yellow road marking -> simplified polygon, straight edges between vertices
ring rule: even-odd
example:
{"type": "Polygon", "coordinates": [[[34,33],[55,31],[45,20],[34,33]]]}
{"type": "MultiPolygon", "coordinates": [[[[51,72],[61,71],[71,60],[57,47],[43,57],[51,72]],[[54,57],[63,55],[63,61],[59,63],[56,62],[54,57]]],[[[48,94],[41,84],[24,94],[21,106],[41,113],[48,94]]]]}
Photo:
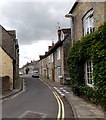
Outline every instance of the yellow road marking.
{"type": "Polygon", "coordinates": [[[54,91],[53,93],[58,103],[58,107],[59,107],[58,109],[58,113],[57,118],[60,119],[61,117],[61,105],[59,100],[56,94],[55,93],[54,91]]]}
{"type": "Polygon", "coordinates": [[[64,119],[65,115],[64,105],[62,100],[61,99],[58,95],[59,94],[55,93],[60,101],[62,106],[62,119],[64,119]]]}
{"type": "Polygon", "coordinates": [[[61,119],[61,105],[62,107],[62,120],[64,120],[65,116],[65,113],[64,106],[63,102],[57,93],[52,91],[52,87],[51,89],[50,85],[47,84],[47,83],[40,79],[40,80],[50,88],[58,103],[58,108],[59,106],[58,111],[57,119],[61,119]]]}

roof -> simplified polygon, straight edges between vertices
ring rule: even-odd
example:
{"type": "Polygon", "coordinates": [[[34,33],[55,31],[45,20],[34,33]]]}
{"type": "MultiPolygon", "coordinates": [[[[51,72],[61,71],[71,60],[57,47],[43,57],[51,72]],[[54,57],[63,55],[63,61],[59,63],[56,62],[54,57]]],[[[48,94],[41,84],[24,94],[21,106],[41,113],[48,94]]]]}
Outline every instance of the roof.
{"type": "Polygon", "coordinates": [[[60,46],[62,45],[62,44],[69,35],[71,33],[71,29],[69,28],[65,28],[67,29],[62,29],[59,31],[63,31],[64,34],[67,34],[64,39],[65,40],[60,41],[62,40],[59,40],[52,46],[48,52],[46,52],[46,54],[40,57],[42,58],[39,59],[43,59],[49,55],[54,51],[60,46]]]}
{"type": "Polygon", "coordinates": [[[72,13],[72,12],[78,3],[79,0],[76,0],[76,1],[69,12],[69,14],[72,13]]]}
{"type": "Polygon", "coordinates": [[[8,33],[12,38],[14,38],[13,35],[13,33],[16,34],[16,30],[7,30],[1,25],[0,24],[1,29],[2,29],[8,33]]]}

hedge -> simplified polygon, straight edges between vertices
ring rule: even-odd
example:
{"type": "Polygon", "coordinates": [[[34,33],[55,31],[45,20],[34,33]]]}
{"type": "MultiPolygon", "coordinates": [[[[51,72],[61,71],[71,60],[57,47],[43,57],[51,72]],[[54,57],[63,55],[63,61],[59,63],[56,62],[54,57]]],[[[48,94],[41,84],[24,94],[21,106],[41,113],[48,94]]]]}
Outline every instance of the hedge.
{"type": "Polygon", "coordinates": [[[70,81],[71,87],[74,93],[78,95],[82,94],[85,95],[95,103],[101,105],[106,111],[106,21],[103,25],[98,28],[98,30],[93,33],[87,35],[81,38],[81,40],[77,41],[70,47],[69,52],[67,59],[67,64],[69,71],[69,72],[71,79],[70,81]],[[93,75],[94,87],[90,87],[85,84],[85,80],[84,75],[85,77],[84,63],[89,59],[92,61],[93,65],[93,75]]]}

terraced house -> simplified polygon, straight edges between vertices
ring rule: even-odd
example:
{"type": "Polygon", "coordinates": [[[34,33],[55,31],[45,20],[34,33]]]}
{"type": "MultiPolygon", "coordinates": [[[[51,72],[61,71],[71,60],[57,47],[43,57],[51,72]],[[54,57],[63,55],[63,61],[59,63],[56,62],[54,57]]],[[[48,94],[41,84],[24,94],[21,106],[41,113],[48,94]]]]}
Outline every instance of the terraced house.
{"type": "Polygon", "coordinates": [[[106,65],[105,67],[106,61],[106,13],[106,2],[80,2],[80,0],[77,0],[71,9],[68,14],[65,15],[65,17],[69,18],[71,22],[71,35],[72,45],[70,48],[68,57],[67,61],[70,75],[71,79],[71,81],[70,81],[73,92],[78,95],[85,95],[95,103],[101,105],[102,107],[106,109],[106,98],[105,94],[106,84],[106,65]]]}
{"type": "Polygon", "coordinates": [[[2,79],[3,91],[7,90],[11,90],[15,88],[16,86],[19,75],[19,49],[18,40],[16,38],[16,34],[15,30],[8,31],[1,26],[0,27],[0,34],[1,32],[0,39],[0,56],[1,54],[0,61],[0,76],[2,79]]]}
{"type": "MultiPolygon", "coordinates": [[[[73,43],[81,39],[81,37],[86,36],[88,34],[92,33],[97,30],[99,26],[103,24],[106,20],[106,2],[80,2],[80,0],[77,0],[71,9],[68,14],[65,15],[65,17],[70,18],[71,24],[71,37],[72,43],[73,43]]],[[[89,57],[89,59],[87,61],[86,59],[85,66],[85,74],[86,84],[91,87],[92,87],[93,83],[93,79],[91,74],[93,73],[93,69],[92,65],[93,66],[92,62],[89,57]]]]}
{"type": "Polygon", "coordinates": [[[57,82],[61,84],[68,84],[68,77],[69,79],[66,63],[66,58],[68,49],[71,44],[71,39],[70,41],[71,35],[71,31],[69,27],[68,29],[64,29],[58,30],[58,40],[55,44],[53,43],[51,44],[53,45],[48,47],[48,51],[47,53],[46,51],[44,56],[40,56],[40,68],[39,72],[40,70],[40,75],[47,78],[57,82]]]}

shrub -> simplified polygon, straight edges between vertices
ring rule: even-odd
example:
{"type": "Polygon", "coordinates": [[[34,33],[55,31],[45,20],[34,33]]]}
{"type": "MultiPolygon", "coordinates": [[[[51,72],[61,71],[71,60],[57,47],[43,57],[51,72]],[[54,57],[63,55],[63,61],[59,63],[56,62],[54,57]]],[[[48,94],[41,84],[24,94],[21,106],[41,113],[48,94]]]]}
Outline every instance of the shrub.
{"type": "Polygon", "coordinates": [[[98,30],[93,33],[87,35],[81,38],[82,39],[78,41],[73,44],[74,45],[70,47],[69,52],[67,59],[67,65],[69,69],[69,72],[71,79],[70,83],[73,91],[76,95],[76,92],[78,92],[78,94],[83,94],[87,96],[88,96],[88,98],[92,99],[94,103],[100,104],[106,111],[106,21],[103,25],[98,28],[98,30]],[[84,64],[87,59],[91,59],[93,63],[93,76],[94,86],[93,88],[86,86],[84,76],[84,64]]]}

